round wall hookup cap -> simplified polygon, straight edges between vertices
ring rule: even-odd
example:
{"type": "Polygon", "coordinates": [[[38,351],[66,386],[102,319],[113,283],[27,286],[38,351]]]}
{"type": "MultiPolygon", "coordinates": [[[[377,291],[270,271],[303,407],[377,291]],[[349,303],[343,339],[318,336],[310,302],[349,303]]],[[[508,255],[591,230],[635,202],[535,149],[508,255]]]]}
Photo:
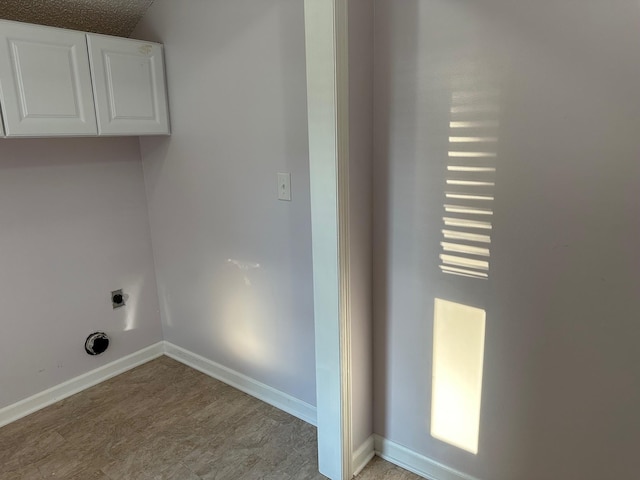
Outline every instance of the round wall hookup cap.
{"type": "Polygon", "coordinates": [[[109,344],[109,337],[105,333],[101,332],[95,332],[88,336],[85,343],[85,351],[90,355],[98,355],[104,352],[108,348],[109,344]]]}

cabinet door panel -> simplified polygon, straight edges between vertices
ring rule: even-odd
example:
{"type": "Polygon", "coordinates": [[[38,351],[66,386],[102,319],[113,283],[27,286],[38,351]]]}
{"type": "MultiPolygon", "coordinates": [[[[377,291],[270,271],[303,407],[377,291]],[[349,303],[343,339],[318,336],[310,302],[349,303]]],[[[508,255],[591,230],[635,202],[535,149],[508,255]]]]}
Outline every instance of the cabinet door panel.
{"type": "Polygon", "coordinates": [[[85,35],[83,33],[32,25],[0,21],[0,87],[1,100],[7,136],[94,135],[98,134],[91,88],[91,81],[85,35]]]}
{"type": "Polygon", "coordinates": [[[88,40],[99,131],[101,135],[128,135],[169,134],[169,127],[162,45],[126,39],[96,35],[88,35],[88,40]]]}

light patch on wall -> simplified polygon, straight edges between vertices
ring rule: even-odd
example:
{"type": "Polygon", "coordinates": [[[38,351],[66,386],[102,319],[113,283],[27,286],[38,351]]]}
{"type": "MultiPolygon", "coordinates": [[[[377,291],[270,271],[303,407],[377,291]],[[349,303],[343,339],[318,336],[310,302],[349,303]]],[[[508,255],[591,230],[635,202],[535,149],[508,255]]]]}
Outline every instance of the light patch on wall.
{"type": "Polygon", "coordinates": [[[469,151],[449,151],[448,154],[449,157],[472,158],[491,158],[497,155],[493,152],[469,151]]]}
{"type": "Polygon", "coordinates": [[[224,327],[223,336],[228,347],[237,357],[254,364],[270,365],[270,352],[262,334],[260,309],[255,297],[250,291],[238,290],[228,300],[226,307],[226,314],[224,318],[224,327]]]}
{"type": "Polygon", "coordinates": [[[492,226],[499,120],[499,90],[492,85],[492,80],[482,80],[480,74],[453,79],[453,90],[451,96],[449,148],[445,186],[444,223],[442,249],[440,257],[441,273],[479,279],[488,279],[491,236],[477,230],[492,230],[492,226]]]}
{"type": "Polygon", "coordinates": [[[165,320],[166,324],[169,328],[174,328],[175,324],[170,306],[172,303],[170,300],[170,296],[168,292],[166,287],[160,285],[158,286],[159,296],[159,301],[161,302],[165,316],[165,320]]]}
{"type": "Polygon", "coordinates": [[[457,128],[497,128],[500,124],[496,121],[478,120],[480,121],[450,121],[450,128],[454,129],[457,128]]]}
{"type": "Polygon", "coordinates": [[[139,311],[139,300],[142,290],[143,282],[143,278],[141,277],[124,291],[127,295],[127,300],[124,330],[128,332],[137,328],[139,311]]]}
{"type": "Polygon", "coordinates": [[[481,309],[436,298],[434,312],[431,435],[435,438],[474,454],[478,453],[484,349],[486,312],[481,309]]]}
{"type": "Polygon", "coordinates": [[[243,278],[246,286],[251,286],[251,282],[249,274],[250,271],[256,269],[261,268],[259,263],[243,261],[234,259],[228,259],[227,261],[235,266],[243,272],[243,278]]]}
{"type": "Polygon", "coordinates": [[[283,375],[289,373],[289,367],[281,363],[279,354],[270,339],[272,327],[266,322],[265,315],[268,306],[259,284],[256,289],[255,278],[259,276],[262,268],[259,262],[228,258],[225,267],[225,281],[224,302],[221,306],[221,312],[220,331],[216,330],[216,335],[220,335],[229,351],[237,358],[251,365],[259,367],[264,370],[277,371],[283,375]]]}
{"type": "Polygon", "coordinates": [[[223,329],[221,333],[228,348],[236,356],[251,364],[271,368],[273,363],[272,354],[266,341],[263,318],[258,299],[249,286],[243,286],[228,292],[222,320],[223,329]]]}

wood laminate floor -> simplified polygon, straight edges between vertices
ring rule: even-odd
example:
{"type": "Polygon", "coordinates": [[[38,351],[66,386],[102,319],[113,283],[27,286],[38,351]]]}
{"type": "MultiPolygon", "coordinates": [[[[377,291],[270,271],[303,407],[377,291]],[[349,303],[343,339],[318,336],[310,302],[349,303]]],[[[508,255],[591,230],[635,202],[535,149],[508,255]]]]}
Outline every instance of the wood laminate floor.
{"type": "MultiPolygon", "coordinates": [[[[55,404],[0,429],[0,480],[40,480],[53,478],[71,480],[205,480],[254,480],[326,479],[317,472],[316,429],[304,422],[201,373],[164,356],[55,404]]],[[[418,480],[416,476],[375,457],[357,479],[418,480]]]]}

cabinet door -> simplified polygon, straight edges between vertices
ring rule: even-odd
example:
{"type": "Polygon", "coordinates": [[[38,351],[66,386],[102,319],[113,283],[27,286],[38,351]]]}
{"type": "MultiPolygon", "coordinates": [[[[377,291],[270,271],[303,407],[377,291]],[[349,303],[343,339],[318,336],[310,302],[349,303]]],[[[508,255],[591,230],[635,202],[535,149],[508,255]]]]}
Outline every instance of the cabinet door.
{"type": "Polygon", "coordinates": [[[158,44],[121,38],[89,34],[88,41],[99,132],[102,135],[138,135],[169,134],[168,112],[162,46],[158,44]]]}
{"type": "Polygon", "coordinates": [[[85,33],[0,20],[0,100],[7,136],[97,135],[97,130],[85,33]]]}

